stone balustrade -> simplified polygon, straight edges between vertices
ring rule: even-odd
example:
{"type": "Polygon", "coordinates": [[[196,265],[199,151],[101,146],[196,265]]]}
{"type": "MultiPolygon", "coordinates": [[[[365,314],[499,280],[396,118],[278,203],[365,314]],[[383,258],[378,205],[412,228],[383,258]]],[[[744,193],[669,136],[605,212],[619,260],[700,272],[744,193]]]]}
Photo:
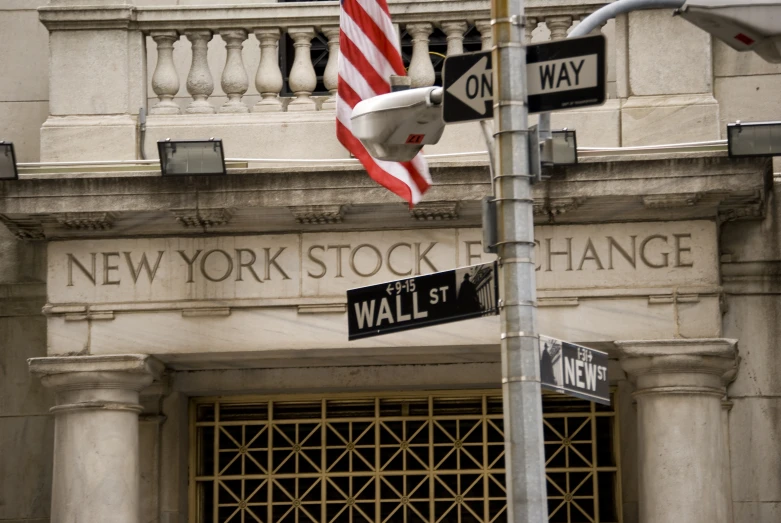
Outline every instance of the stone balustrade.
{"type": "MultiPolygon", "coordinates": [[[[135,6],[133,0],[101,0],[100,5],[79,5],[79,0],[64,0],[39,8],[39,18],[49,31],[50,71],[49,117],[41,128],[41,161],[132,159],[157,154],[151,144],[170,137],[182,139],[218,136],[228,145],[231,158],[349,158],[333,132],[339,41],[339,2],[332,1],[193,6],[135,6]],[[150,115],[144,135],[140,134],[138,114],[141,107],[150,115]]],[[[489,0],[390,1],[389,8],[398,31],[403,59],[414,87],[438,84],[444,56],[492,47],[489,0]]],[[[526,8],[526,36],[532,43],[565,37],[569,28],[609,1],[603,0],[528,0],[526,8]]],[[[581,143],[619,144],[618,104],[602,108],[598,119],[591,113],[576,114],[561,126],[582,129],[581,143]],[[590,143],[586,126],[596,130],[590,143]]],[[[430,153],[470,150],[483,139],[478,125],[460,127],[457,134],[428,149],[430,153]]],[[[608,89],[615,85],[614,68],[608,67],[608,89]]]]}
{"type": "MultiPolygon", "coordinates": [[[[157,98],[151,100],[149,114],[155,115],[333,110],[337,83],[337,59],[339,44],[339,5],[335,2],[313,3],[283,3],[238,7],[137,7],[134,12],[134,25],[147,36],[149,44],[156,48],[156,62],[150,85],[157,98]],[[287,35],[294,48],[286,89],[279,58],[287,35]],[[188,72],[177,71],[174,58],[174,47],[190,46],[191,54],[188,72]],[[312,41],[318,38],[328,58],[321,56],[320,63],[327,63],[318,78],[312,56],[312,41]],[[218,77],[227,101],[210,103],[218,77]],[[183,109],[175,101],[183,84],[191,99],[183,109]],[[252,79],[257,92],[254,104],[245,101],[252,79]],[[320,95],[327,89],[328,95],[312,98],[320,80],[320,95]],[[215,48],[224,45],[225,53],[215,48]],[[251,48],[249,56],[243,47],[251,48]]],[[[490,3],[484,0],[457,1],[439,0],[422,2],[389,2],[392,19],[411,43],[408,72],[414,87],[433,85],[436,80],[434,61],[442,58],[429,51],[432,35],[438,30],[446,36],[447,55],[464,53],[464,35],[479,36],[482,50],[491,48],[490,3]]],[[[561,0],[553,1],[533,0],[528,3],[526,35],[529,42],[565,38],[569,28],[608,1],[561,0]]]]}

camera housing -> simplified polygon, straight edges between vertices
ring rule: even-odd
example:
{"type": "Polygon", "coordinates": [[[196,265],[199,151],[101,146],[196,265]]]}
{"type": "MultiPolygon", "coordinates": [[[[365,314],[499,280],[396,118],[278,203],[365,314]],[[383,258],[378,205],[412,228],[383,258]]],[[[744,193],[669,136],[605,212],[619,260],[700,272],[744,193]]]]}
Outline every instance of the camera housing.
{"type": "Polygon", "coordinates": [[[441,87],[425,87],[388,93],[361,101],[354,107],[351,118],[351,127],[353,135],[360,140],[371,156],[379,160],[396,161],[409,161],[417,155],[424,145],[438,143],[444,131],[445,123],[442,118],[441,87]]]}

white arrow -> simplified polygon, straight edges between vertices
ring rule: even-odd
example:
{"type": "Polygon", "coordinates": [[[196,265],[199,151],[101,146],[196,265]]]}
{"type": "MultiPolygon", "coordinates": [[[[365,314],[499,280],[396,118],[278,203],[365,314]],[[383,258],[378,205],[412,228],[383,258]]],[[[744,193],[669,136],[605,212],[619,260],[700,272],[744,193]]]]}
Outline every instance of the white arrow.
{"type": "Polygon", "coordinates": [[[486,69],[488,57],[484,56],[479,60],[463,75],[447,89],[449,93],[462,102],[481,115],[486,113],[485,101],[489,101],[493,98],[492,91],[492,70],[486,69]]]}

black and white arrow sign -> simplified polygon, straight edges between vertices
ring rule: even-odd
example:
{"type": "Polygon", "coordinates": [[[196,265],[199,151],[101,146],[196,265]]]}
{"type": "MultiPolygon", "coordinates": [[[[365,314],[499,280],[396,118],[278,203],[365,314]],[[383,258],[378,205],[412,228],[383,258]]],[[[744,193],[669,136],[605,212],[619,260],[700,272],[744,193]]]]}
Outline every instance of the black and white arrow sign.
{"type": "Polygon", "coordinates": [[[493,100],[491,56],[491,51],[481,52],[450,56],[445,61],[443,71],[443,88],[444,92],[443,111],[443,118],[446,123],[454,123],[475,120],[489,119],[493,117],[493,100]]]}
{"type": "Polygon", "coordinates": [[[492,112],[491,104],[493,100],[492,79],[492,71],[489,65],[491,61],[491,52],[479,53],[477,61],[451,85],[445,87],[445,92],[467,106],[473,111],[483,117],[492,112]]]}
{"type": "MultiPolygon", "coordinates": [[[[602,104],[606,97],[605,38],[601,35],[597,35],[527,46],[527,84],[529,114],[602,104]]],[[[443,88],[444,92],[443,119],[448,123],[488,119],[493,118],[493,95],[491,53],[484,51],[451,56],[445,60],[443,72],[443,88]]]]}

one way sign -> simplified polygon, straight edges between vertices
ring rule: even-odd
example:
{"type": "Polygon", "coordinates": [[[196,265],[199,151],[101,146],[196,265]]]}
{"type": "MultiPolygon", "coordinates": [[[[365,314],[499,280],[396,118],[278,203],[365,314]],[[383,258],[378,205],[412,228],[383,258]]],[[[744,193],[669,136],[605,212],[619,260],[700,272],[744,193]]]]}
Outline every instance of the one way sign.
{"type": "MultiPolygon", "coordinates": [[[[603,104],[606,96],[605,38],[601,35],[597,35],[527,46],[527,89],[529,114],[603,104]]],[[[475,120],[489,119],[493,117],[493,93],[491,52],[484,51],[451,56],[445,60],[443,72],[443,85],[444,95],[443,120],[448,123],[454,123],[475,120]]]]}

